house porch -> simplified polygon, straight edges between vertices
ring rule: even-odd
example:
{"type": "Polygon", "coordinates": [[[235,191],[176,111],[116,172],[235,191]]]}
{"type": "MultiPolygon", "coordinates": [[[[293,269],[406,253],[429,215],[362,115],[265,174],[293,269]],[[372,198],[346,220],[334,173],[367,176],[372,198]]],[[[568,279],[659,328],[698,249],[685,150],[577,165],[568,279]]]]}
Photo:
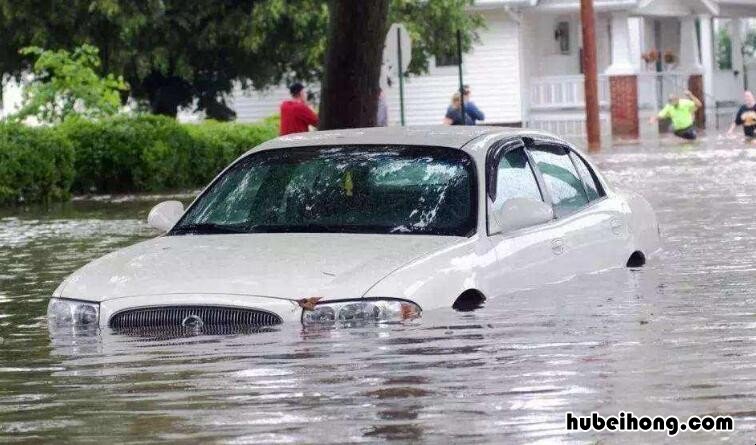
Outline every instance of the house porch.
{"type": "MultiPolygon", "coordinates": [[[[657,0],[635,9],[596,9],[597,62],[599,73],[599,94],[602,134],[635,137],[655,134],[659,131],[644,123],[663,106],[668,95],[690,89],[703,100],[706,112],[699,117],[710,129],[727,127],[745,88],[756,85],[756,65],[745,63],[742,51],[746,22],[745,17],[756,17],[756,4],[752,6],[721,4],[699,1],[657,0]],[[616,106],[614,120],[611,115],[613,96],[616,102],[635,104],[623,112],[634,121],[635,133],[623,134],[623,127],[618,128],[616,106]],[[716,52],[716,35],[729,36],[732,43],[729,57],[722,51],[716,52]],[[612,79],[616,81],[613,94],[612,79]]],[[[523,116],[527,125],[572,136],[584,136],[585,112],[581,55],[582,39],[578,8],[549,8],[535,8],[524,11],[521,17],[521,32],[523,84],[523,116]]]]}

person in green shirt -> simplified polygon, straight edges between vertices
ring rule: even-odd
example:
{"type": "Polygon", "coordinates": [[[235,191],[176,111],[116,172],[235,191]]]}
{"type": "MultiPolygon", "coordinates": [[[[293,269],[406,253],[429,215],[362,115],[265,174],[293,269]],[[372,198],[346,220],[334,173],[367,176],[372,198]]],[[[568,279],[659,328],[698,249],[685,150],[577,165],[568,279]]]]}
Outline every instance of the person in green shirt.
{"type": "Polygon", "coordinates": [[[650,121],[652,123],[665,119],[671,119],[674,134],[679,137],[688,140],[695,140],[697,136],[695,129],[695,112],[702,107],[701,101],[687,89],[683,94],[688,98],[681,98],[676,95],[670,95],[666,106],[659,112],[657,116],[653,116],[650,121]]]}

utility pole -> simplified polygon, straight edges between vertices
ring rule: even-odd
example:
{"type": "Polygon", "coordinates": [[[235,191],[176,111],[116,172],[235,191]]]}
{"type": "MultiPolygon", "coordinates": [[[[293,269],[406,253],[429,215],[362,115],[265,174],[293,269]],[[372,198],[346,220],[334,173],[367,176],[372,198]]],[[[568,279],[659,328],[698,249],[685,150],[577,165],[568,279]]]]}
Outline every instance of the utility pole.
{"type": "Polygon", "coordinates": [[[457,29],[456,34],[457,45],[458,67],[459,88],[460,100],[460,108],[462,119],[462,125],[466,125],[467,119],[464,100],[464,90],[462,60],[462,42],[461,31],[457,29]]]}
{"type": "Polygon", "coordinates": [[[593,4],[593,0],[581,0],[581,19],[582,29],[583,51],[584,83],[586,115],[586,126],[589,151],[594,152],[600,150],[600,134],[599,111],[597,79],[596,45],[595,32],[595,18],[593,4]]]}
{"type": "Polygon", "coordinates": [[[404,79],[403,81],[404,74],[402,54],[402,48],[401,41],[402,43],[401,27],[397,26],[396,30],[397,34],[397,47],[398,69],[399,86],[400,102],[400,110],[401,126],[405,126],[405,120],[404,97],[404,79]]]}

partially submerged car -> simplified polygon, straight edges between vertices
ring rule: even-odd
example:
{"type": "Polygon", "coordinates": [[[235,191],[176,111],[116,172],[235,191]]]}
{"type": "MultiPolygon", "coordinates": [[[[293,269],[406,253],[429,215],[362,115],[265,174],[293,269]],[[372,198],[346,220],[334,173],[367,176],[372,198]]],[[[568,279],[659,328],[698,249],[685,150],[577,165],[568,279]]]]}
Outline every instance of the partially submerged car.
{"type": "Polygon", "coordinates": [[[479,307],[486,299],[608,268],[642,266],[660,247],[657,220],[651,207],[641,195],[612,188],[583,154],[561,139],[542,132],[490,127],[409,127],[342,130],[291,135],[266,142],[245,154],[218,175],[186,210],[179,201],[165,201],[152,209],[147,222],[166,234],[98,258],[71,275],[55,291],[47,309],[51,325],[90,325],[120,329],[167,327],[264,326],[290,321],[316,323],[363,320],[396,321],[419,317],[424,310],[440,308],[467,310],[479,307]]]}

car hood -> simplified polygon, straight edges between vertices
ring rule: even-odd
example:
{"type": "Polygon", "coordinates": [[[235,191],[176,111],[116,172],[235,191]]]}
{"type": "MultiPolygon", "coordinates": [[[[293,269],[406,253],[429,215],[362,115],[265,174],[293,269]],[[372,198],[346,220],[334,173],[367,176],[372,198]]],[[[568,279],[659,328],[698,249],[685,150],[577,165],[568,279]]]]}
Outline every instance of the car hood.
{"type": "Polygon", "coordinates": [[[101,301],[134,296],[176,294],[215,294],[252,295],[293,299],[311,296],[330,298],[354,298],[362,296],[371,286],[402,265],[416,258],[459,242],[465,238],[418,235],[308,234],[234,234],[230,235],[205,235],[163,236],[114,252],[90,263],[72,274],[55,293],[58,297],[101,301]]]}

